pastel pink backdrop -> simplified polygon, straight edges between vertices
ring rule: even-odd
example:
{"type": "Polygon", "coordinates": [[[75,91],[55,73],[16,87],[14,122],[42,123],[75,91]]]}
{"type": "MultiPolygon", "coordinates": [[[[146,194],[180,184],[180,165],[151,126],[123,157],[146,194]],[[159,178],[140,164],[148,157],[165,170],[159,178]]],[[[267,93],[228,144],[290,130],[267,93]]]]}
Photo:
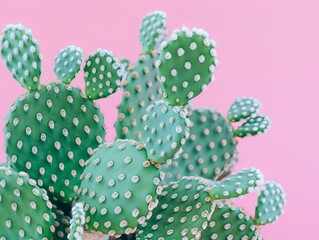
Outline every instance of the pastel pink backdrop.
{"type": "MultiPolygon", "coordinates": [[[[319,12],[318,1],[273,0],[211,1],[178,1],[174,0],[148,1],[88,1],[84,3],[80,1],[12,1],[1,2],[0,15],[0,28],[9,23],[22,23],[33,30],[34,36],[38,39],[44,58],[43,63],[44,71],[41,77],[42,82],[56,81],[52,70],[53,60],[59,49],[71,44],[81,46],[86,56],[97,48],[105,48],[113,51],[116,56],[129,58],[134,62],[141,51],[138,39],[138,29],[143,15],[154,10],[164,10],[168,15],[169,32],[184,25],[191,27],[200,27],[206,29],[218,44],[217,48],[220,64],[216,70],[216,81],[210,85],[207,91],[192,102],[197,106],[214,108],[225,114],[230,104],[236,96],[254,96],[263,103],[262,113],[270,115],[273,124],[271,130],[264,136],[240,140],[240,161],[235,170],[253,166],[262,170],[267,179],[273,179],[281,183],[286,190],[288,203],[285,207],[285,213],[276,224],[263,227],[263,235],[265,240],[315,239],[317,235],[319,209],[317,205],[319,201],[318,173],[319,165],[318,151],[319,145],[318,115],[319,103],[319,36],[318,32],[319,12]]],[[[0,63],[0,109],[1,129],[10,105],[24,90],[10,77],[6,68],[0,63]]],[[[115,132],[112,127],[117,115],[116,107],[122,94],[118,93],[110,98],[98,101],[105,115],[108,128],[108,141],[114,140],[115,132]]],[[[252,213],[256,195],[243,199],[238,204],[248,207],[252,213]]],[[[83,73],[72,84],[83,87],[83,73]]],[[[2,162],[6,157],[2,150],[0,156],[2,162]]],[[[3,132],[0,136],[0,145],[3,145],[3,132]]]]}

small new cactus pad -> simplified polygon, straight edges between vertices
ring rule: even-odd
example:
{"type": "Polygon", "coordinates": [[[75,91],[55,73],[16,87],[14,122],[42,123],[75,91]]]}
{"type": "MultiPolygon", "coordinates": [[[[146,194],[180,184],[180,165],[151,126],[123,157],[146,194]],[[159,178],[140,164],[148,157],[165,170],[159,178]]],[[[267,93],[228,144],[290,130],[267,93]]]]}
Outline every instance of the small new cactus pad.
{"type": "Polygon", "coordinates": [[[139,39],[141,43],[143,51],[148,52],[155,50],[159,47],[163,40],[165,40],[167,33],[166,24],[167,26],[166,19],[167,17],[165,13],[161,11],[154,11],[144,16],[140,30],[139,39]]]}
{"type": "Polygon", "coordinates": [[[231,204],[218,201],[216,204],[215,210],[210,221],[207,228],[203,231],[201,239],[206,240],[210,239],[219,240],[224,240],[228,239],[235,240],[241,240],[245,239],[254,240],[261,240],[260,231],[249,214],[239,208],[237,208],[231,204]]]}
{"type": "Polygon", "coordinates": [[[236,128],[235,134],[236,136],[241,137],[259,135],[266,132],[270,128],[271,124],[271,122],[268,116],[260,115],[254,115],[250,118],[237,129],[236,128]]]}
{"type": "Polygon", "coordinates": [[[247,98],[248,97],[242,97],[240,98],[236,98],[235,102],[233,103],[228,111],[228,115],[227,116],[229,121],[234,122],[241,121],[239,120],[245,119],[256,113],[260,111],[261,107],[261,105],[259,101],[258,100],[251,97],[247,98]]]}
{"type": "Polygon", "coordinates": [[[185,105],[191,99],[201,93],[214,77],[215,67],[217,63],[215,47],[215,42],[209,39],[208,33],[201,29],[194,28],[191,30],[185,27],[180,30],[175,30],[170,38],[167,42],[163,42],[158,65],[160,79],[166,100],[173,105],[185,105]]]}
{"type": "Polygon", "coordinates": [[[177,159],[173,159],[171,164],[162,169],[166,174],[165,179],[168,181],[175,181],[184,176],[198,176],[212,179],[216,179],[223,173],[233,157],[235,152],[237,143],[232,126],[224,118],[221,114],[216,111],[208,109],[203,110],[201,109],[188,110],[188,114],[190,121],[189,137],[183,146],[183,151],[177,159]]]}
{"type": "Polygon", "coordinates": [[[283,212],[283,206],[286,202],[285,197],[285,193],[281,185],[273,181],[269,181],[271,182],[267,182],[260,193],[258,197],[258,203],[256,207],[255,220],[256,224],[259,225],[264,225],[270,223],[275,222],[278,218],[283,212]]]}
{"type": "Polygon", "coordinates": [[[264,180],[263,174],[259,170],[254,168],[244,169],[240,172],[232,175],[224,180],[211,186],[210,197],[215,200],[235,198],[244,195],[257,189],[263,184],[264,180]]]}
{"type": "Polygon", "coordinates": [[[149,218],[153,209],[157,204],[157,194],[161,193],[160,180],[160,172],[158,168],[147,160],[147,154],[145,149],[135,141],[129,140],[118,140],[115,142],[102,145],[96,151],[89,160],[85,169],[81,177],[83,179],[81,184],[80,191],[79,202],[84,202],[86,214],[86,222],[85,226],[87,230],[99,231],[110,235],[118,237],[122,234],[129,234],[135,232],[138,224],[142,224],[145,220],[149,218]]]}
{"type": "Polygon", "coordinates": [[[84,69],[84,73],[85,83],[86,89],[85,89],[87,96],[91,99],[95,99],[104,98],[112,94],[117,91],[120,87],[121,82],[124,70],[116,57],[114,57],[112,52],[106,50],[98,49],[89,56],[86,62],[84,69]]]}
{"type": "Polygon", "coordinates": [[[71,82],[76,76],[79,71],[80,71],[82,62],[83,62],[83,54],[82,50],[78,47],[74,46],[70,46],[61,50],[60,49],[59,55],[55,57],[55,60],[54,71],[57,77],[57,79],[67,84],[71,82]]]}
{"type": "Polygon", "coordinates": [[[148,106],[152,104],[156,101],[162,99],[162,94],[158,77],[157,70],[155,67],[155,62],[158,58],[158,54],[154,53],[149,54],[142,54],[134,66],[129,67],[129,73],[126,81],[122,81],[123,89],[123,94],[121,103],[118,107],[118,119],[115,125],[118,140],[119,139],[133,139],[139,141],[141,138],[144,124],[142,117],[148,106]]]}
{"type": "Polygon", "coordinates": [[[38,43],[33,37],[30,29],[25,29],[22,25],[18,24],[19,25],[7,25],[3,30],[2,43],[1,54],[5,64],[8,68],[13,78],[17,80],[21,85],[28,90],[32,91],[38,88],[40,82],[39,79],[41,72],[41,61],[42,57],[40,53],[38,43]]]}
{"type": "Polygon", "coordinates": [[[137,239],[151,239],[155,240],[174,239],[199,239],[201,235],[202,230],[206,228],[213,212],[215,204],[211,202],[211,199],[208,194],[209,188],[209,183],[204,179],[196,177],[185,177],[177,182],[173,182],[163,187],[163,191],[158,200],[159,202],[157,207],[153,210],[152,217],[139,227],[138,228],[137,239]]]}
{"type": "Polygon", "coordinates": [[[48,240],[52,239],[53,233],[55,229],[53,224],[54,218],[51,210],[52,206],[46,193],[46,191],[38,187],[35,181],[29,178],[27,173],[23,172],[18,173],[9,168],[4,167],[0,167],[0,239],[6,240],[19,239],[41,239],[48,240]]]}
{"type": "Polygon", "coordinates": [[[177,154],[181,147],[185,142],[188,136],[189,119],[185,117],[188,115],[185,109],[177,106],[173,107],[174,106],[169,105],[164,101],[160,101],[155,104],[148,107],[146,112],[143,116],[144,124],[144,130],[142,134],[144,140],[146,145],[146,149],[148,154],[148,158],[157,163],[163,164],[169,159],[174,157],[175,154],[177,154]]]}
{"type": "Polygon", "coordinates": [[[52,204],[52,212],[54,216],[54,223],[55,231],[53,235],[53,239],[60,239],[67,240],[67,236],[70,232],[70,228],[69,230],[71,217],[71,204],[63,203],[58,200],[54,197],[49,199],[52,204]]]}
{"type": "Polygon", "coordinates": [[[39,186],[45,188],[49,194],[54,196],[62,201],[72,202],[76,195],[76,191],[80,183],[79,175],[83,172],[84,160],[88,159],[94,148],[98,147],[104,140],[105,134],[104,123],[104,119],[98,107],[91,101],[78,89],[62,83],[50,83],[39,86],[39,90],[28,93],[21,96],[12,105],[6,120],[4,132],[6,153],[12,167],[17,171],[27,171],[31,178],[36,179],[39,186]]]}
{"type": "Polygon", "coordinates": [[[71,240],[82,240],[82,236],[84,232],[83,225],[84,227],[85,221],[85,213],[83,207],[83,203],[75,203],[75,204],[72,208],[72,218],[70,222],[70,232],[68,235],[68,239],[71,240]]]}

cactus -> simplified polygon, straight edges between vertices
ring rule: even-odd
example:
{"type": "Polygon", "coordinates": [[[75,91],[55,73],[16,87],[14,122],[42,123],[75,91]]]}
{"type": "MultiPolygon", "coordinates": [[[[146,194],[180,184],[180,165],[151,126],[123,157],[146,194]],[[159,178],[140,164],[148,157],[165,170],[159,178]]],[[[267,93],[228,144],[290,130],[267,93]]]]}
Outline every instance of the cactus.
{"type": "Polygon", "coordinates": [[[250,118],[235,131],[236,136],[241,137],[249,136],[253,136],[258,134],[260,135],[268,130],[269,130],[271,124],[270,120],[267,116],[259,115],[254,115],[250,118]]]}
{"type": "Polygon", "coordinates": [[[72,208],[71,204],[60,202],[57,198],[53,197],[49,199],[52,204],[52,212],[54,216],[54,223],[55,231],[53,235],[53,239],[61,239],[66,240],[69,233],[70,233],[70,229],[71,212],[71,208],[72,208]]]}
{"type": "Polygon", "coordinates": [[[29,178],[28,174],[24,172],[20,172],[18,173],[9,168],[0,166],[0,213],[1,211],[0,220],[0,239],[44,239],[48,240],[52,238],[55,229],[53,224],[54,218],[51,211],[52,205],[45,191],[37,186],[35,181],[29,178]]]}
{"type": "Polygon", "coordinates": [[[82,239],[82,235],[84,231],[83,226],[85,222],[85,214],[82,203],[76,203],[72,208],[72,217],[70,227],[70,232],[68,236],[68,239],[71,240],[80,240],[82,239]]]}

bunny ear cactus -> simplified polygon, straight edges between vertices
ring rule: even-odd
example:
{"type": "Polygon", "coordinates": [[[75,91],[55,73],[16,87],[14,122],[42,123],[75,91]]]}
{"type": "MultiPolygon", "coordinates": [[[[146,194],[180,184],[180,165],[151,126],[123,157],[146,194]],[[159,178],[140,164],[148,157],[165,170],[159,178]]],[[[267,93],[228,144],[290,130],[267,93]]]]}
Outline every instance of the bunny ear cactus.
{"type": "Polygon", "coordinates": [[[70,222],[70,232],[68,235],[68,239],[71,240],[82,240],[82,236],[84,232],[83,226],[85,223],[85,214],[82,203],[75,203],[75,204],[72,208],[72,218],[70,222]]]}
{"type": "Polygon", "coordinates": [[[27,173],[21,172],[18,173],[9,168],[0,166],[0,213],[1,211],[0,220],[0,239],[44,239],[48,240],[52,239],[53,234],[55,230],[53,223],[54,219],[52,212],[52,205],[45,190],[39,188],[34,180],[30,179],[27,173]]]}
{"type": "Polygon", "coordinates": [[[49,199],[52,204],[52,212],[54,216],[54,221],[55,231],[53,235],[53,239],[61,239],[66,240],[69,233],[70,233],[70,229],[71,211],[71,204],[60,202],[57,198],[53,197],[49,199]]]}
{"type": "Polygon", "coordinates": [[[58,80],[62,81],[63,83],[68,84],[74,79],[80,70],[81,69],[81,65],[83,61],[83,54],[82,50],[78,47],[74,46],[69,46],[69,47],[62,49],[59,53],[55,58],[54,61],[55,59],[54,71],[56,75],[58,80]]]}
{"type": "Polygon", "coordinates": [[[251,117],[238,128],[235,132],[236,136],[240,137],[253,136],[258,134],[259,135],[263,134],[264,133],[270,129],[271,123],[271,122],[268,116],[260,115],[254,115],[251,117]]]}
{"type": "MultiPolygon", "coordinates": [[[[54,196],[62,201],[69,202],[73,201],[80,183],[79,177],[83,171],[84,161],[89,158],[93,149],[103,142],[105,137],[104,119],[97,105],[87,98],[81,90],[60,82],[54,82],[39,85],[40,68],[40,55],[38,47],[29,30],[24,29],[21,25],[10,25],[4,29],[1,54],[13,76],[31,91],[21,95],[12,105],[6,118],[4,130],[5,140],[5,146],[8,162],[14,170],[28,172],[31,178],[36,179],[39,186],[45,188],[50,196],[54,196]],[[8,60],[9,50],[17,54],[11,59],[17,66],[10,65],[8,60]]],[[[69,65],[65,68],[60,68],[60,72],[64,71],[72,64],[78,65],[70,59],[69,65]]],[[[66,57],[80,50],[70,51],[66,57]]]]}
{"type": "Polygon", "coordinates": [[[42,57],[40,53],[38,43],[32,36],[31,30],[25,29],[22,25],[18,24],[19,25],[7,25],[3,30],[2,43],[1,54],[3,58],[4,63],[9,70],[13,78],[17,80],[21,85],[23,87],[30,91],[36,90],[40,84],[41,66],[41,61],[42,57]]]}

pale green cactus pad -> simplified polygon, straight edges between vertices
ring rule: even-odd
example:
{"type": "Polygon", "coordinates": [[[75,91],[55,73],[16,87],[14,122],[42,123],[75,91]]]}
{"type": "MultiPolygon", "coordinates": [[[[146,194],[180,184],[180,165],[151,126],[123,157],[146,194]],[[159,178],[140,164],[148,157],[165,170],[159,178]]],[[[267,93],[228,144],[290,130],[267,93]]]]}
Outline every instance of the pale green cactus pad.
{"type": "Polygon", "coordinates": [[[67,237],[68,237],[69,240],[82,240],[82,236],[84,232],[84,228],[83,227],[85,223],[85,213],[83,207],[83,203],[75,203],[75,204],[72,208],[72,218],[70,222],[70,232],[67,237]]]}
{"type": "Polygon", "coordinates": [[[189,29],[184,27],[180,30],[175,30],[170,38],[167,42],[163,42],[158,65],[160,79],[166,100],[173,105],[185,105],[190,100],[202,92],[214,77],[214,73],[217,62],[215,47],[215,42],[209,39],[208,33],[201,29],[189,29]]]}
{"type": "Polygon", "coordinates": [[[139,39],[141,43],[143,51],[148,52],[158,49],[158,48],[164,39],[165,40],[167,33],[166,24],[167,26],[166,19],[167,17],[165,13],[161,11],[155,11],[148,14],[143,17],[142,25],[140,29],[139,39]]]}
{"type": "Polygon", "coordinates": [[[158,77],[157,70],[155,67],[155,62],[158,58],[158,54],[154,53],[150,54],[142,54],[134,66],[130,66],[127,81],[122,81],[123,89],[123,94],[121,103],[118,107],[118,119],[115,125],[118,140],[119,139],[133,139],[139,141],[141,140],[143,128],[143,121],[142,117],[148,107],[156,101],[162,99],[162,94],[158,77]]]}
{"type": "Polygon", "coordinates": [[[45,191],[37,186],[35,181],[29,178],[27,173],[23,172],[18,173],[9,168],[4,167],[0,167],[0,239],[6,240],[21,239],[43,239],[48,240],[52,239],[53,233],[55,229],[53,224],[54,220],[51,209],[52,205],[45,191]]]}
{"type": "Polygon", "coordinates": [[[120,88],[120,84],[122,79],[124,69],[118,60],[113,54],[114,53],[102,49],[98,49],[89,56],[86,62],[84,69],[84,74],[86,89],[85,89],[87,96],[91,99],[95,99],[104,98],[114,93],[120,88]]]}
{"type": "Polygon", "coordinates": [[[232,175],[224,180],[211,186],[210,197],[215,200],[235,198],[244,195],[257,189],[263,184],[264,180],[264,176],[259,170],[254,168],[244,169],[240,172],[232,175]]]}
{"type": "Polygon", "coordinates": [[[151,239],[155,240],[160,239],[162,240],[167,239],[199,239],[202,231],[206,228],[211,217],[215,206],[208,194],[210,184],[205,179],[196,177],[183,177],[180,181],[171,183],[163,187],[163,193],[158,197],[159,202],[157,207],[153,210],[152,217],[138,228],[137,239],[151,239]]]}
{"type": "Polygon", "coordinates": [[[79,175],[83,172],[84,161],[89,158],[94,148],[98,147],[105,139],[104,119],[97,105],[87,98],[85,94],[78,89],[62,83],[47,83],[39,86],[39,90],[28,93],[21,96],[14,102],[6,119],[4,131],[5,139],[5,148],[7,156],[12,168],[18,171],[27,171],[31,178],[36,179],[39,186],[45,188],[48,192],[50,196],[54,196],[62,201],[72,202],[76,195],[76,191],[80,183],[79,175]]]}
{"type": "Polygon", "coordinates": [[[38,44],[36,40],[32,36],[31,30],[25,29],[22,25],[18,24],[19,25],[7,25],[3,30],[2,43],[1,54],[5,64],[8,68],[13,78],[17,80],[21,85],[23,87],[31,91],[37,89],[40,83],[41,65],[41,61],[42,57],[40,53],[38,44]]]}
{"type": "Polygon", "coordinates": [[[235,135],[239,137],[253,136],[258,134],[259,135],[263,134],[264,133],[270,129],[271,123],[271,122],[268,116],[260,115],[254,115],[250,118],[242,125],[235,131],[235,135]]]}
{"type": "Polygon", "coordinates": [[[68,46],[67,48],[61,49],[59,53],[55,58],[54,61],[55,59],[54,71],[57,77],[57,79],[67,84],[71,82],[76,76],[80,70],[81,69],[81,65],[83,61],[83,54],[82,50],[78,47],[74,46],[68,46]]]}
{"type": "Polygon", "coordinates": [[[166,174],[165,179],[168,181],[176,181],[185,176],[198,176],[213,179],[219,178],[221,174],[228,169],[236,150],[237,143],[232,126],[225,119],[221,114],[214,110],[206,109],[189,109],[188,114],[191,123],[189,133],[189,137],[183,146],[183,151],[177,159],[173,159],[171,164],[163,168],[163,170],[166,174]]]}
{"type": "Polygon", "coordinates": [[[233,103],[228,111],[228,115],[227,116],[229,121],[234,122],[241,121],[239,120],[245,119],[256,113],[260,111],[261,107],[261,106],[260,102],[256,99],[251,97],[242,97],[240,98],[236,98],[235,102],[233,103]]]}
{"type": "Polygon", "coordinates": [[[85,169],[81,177],[83,179],[81,184],[79,202],[83,202],[86,215],[86,222],[85,226],[88,231],[100,231],[109,235],[118,237],[122,234],[129,234],[135,232],[138,224],[142,224],[147,219],[151,216],[151,211],[157,204],[157,194],[161,194],[161,187],[158,186],[162,177],[158,168],[147,160],[147,154],[143,146],[132,140],[117,140],[116,142],[105,144],[99,147],[89,160],[85,169]]]}
{"type": "Polygon", "coordinates": [[[283,206],[284,206],[286,202],[285,197],[285,193],[281,185],[273,181],[271,181],[266,183],[258,197],[258,203],[256,207],[255,220],[256,224],[259,225],[264,225],[266,224],[275,222],[278,218],[283,212],[283,206]]]}
{"type": "Polygon", "coordinates": [[[146,112],[143,116],[144,124],[144,130],[142,134],[142,138],[145,142],[148,155],[148,158],[157,163],[163,164],[169,159],[173,158],[177,154],[181,147],[185,142],[188,136],[188,132],[189,120],[186,116],[187,116],[187,111],[183,108],[177,106],[173,107],[174,106],[169,105],[164,101],[160,101],[155,104],[148,107],[146,112]]]}
{"type": "Polygon", "coordinates": [[[245,239],[254,240],[261,240],[260,231],[254,222],[251,216],[243,210],[239,208],[237,208],[231,204],[218,201],[216,204],[215,210],[209,223],[207,229],[203,231],[201,239],[206,240],[210,239],[219,240],[241,240],[245,239]]]}

